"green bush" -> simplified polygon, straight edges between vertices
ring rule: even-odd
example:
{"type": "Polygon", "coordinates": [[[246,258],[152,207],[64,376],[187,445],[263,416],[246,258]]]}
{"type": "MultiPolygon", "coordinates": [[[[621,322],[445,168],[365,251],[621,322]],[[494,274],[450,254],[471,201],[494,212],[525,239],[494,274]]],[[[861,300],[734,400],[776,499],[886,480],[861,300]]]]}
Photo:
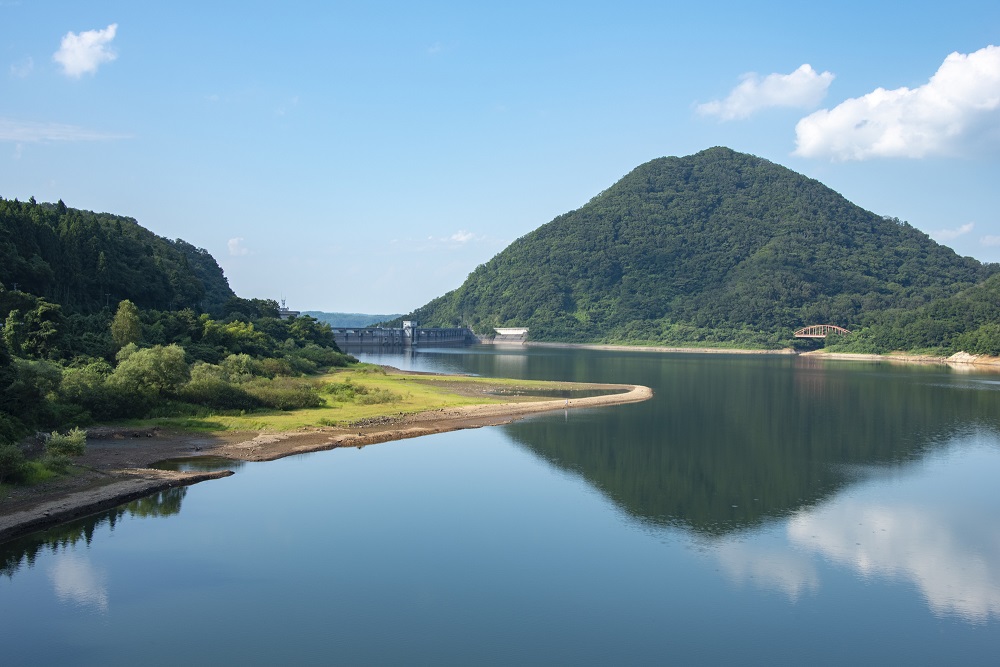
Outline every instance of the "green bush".
{"type": "Polygon", "coordinates": [[[360,405],[368,405],[400,402],[403,396],[386,389],[373,388],[353,383],[349,378],[342,382],[325,384],[320,391],[328,395],[334,400],[340,402],[353,402],[360,405]]]}
{"type": "Polygon", "coordinates": [[[111,366],[105,362],[100,361],[78,368],[70,368],[64,372],[59,392],[61,398],[65,401],[79,406],[87,411],[94,419],[101,420],[111,419],[119,415],[119,406],[112,391],[106,386],[106,382],[112,371],[111,366]]]}
{"type": "Polygon", "coordinates": [[[70,457],[60,454],[46,454],[40,461],[41,465],[46,469],[57,474],[63,474],[67,472],[71,464],[70,457]]]}
{"type": "Polygon", "coordinates": [[[232,410],[250,410],[265,407],[265,403],[245,390],[241,386],[232,384],[220,378],[203,375],[193,379],[181,388],[178,393],[179,398],[186,402],[201,406],[232,410]]]}
{"type": "Polygon", "coordinates": [[[313,384],[307,380],[288,378],[276,378],[272,380],[259,378],[242,386],[251,395],[268,407],[284,410],[319,407],[323,405],[323,401],[313,384]]]}
{"type": "Polygon", "coordinates": [[[83,429],[75,428],[64,434],[60,434],[57,432],[52,432],[45,446],[46,453],[52,456],[61,456],[66,457],[77,456],[81,456],[85,453],[86,445],[86,433],[83,429]]]}
{"type": "MultiPolygon", "coordinates": [[[[136,350],[120,361],[118,366],[108,380],[108,384],[128,391],[156,396],[168,395],[190,379],[190,371],[185,360],[184,350],[176,344],[136,350]]],[[[128,350],[128,346],[121,351],[128,350]]]]}
{"type": "Polygon", "coordinates": [[[23,453],[19,447],[13,444],[0,445],[0,484],[5,483],[16,483],[24,481],[27,471],[27,462],[23,453]]]}
{"type": "Polygon", "coordinates": [[[402,395],[386,389],[372,389],[364,394],[356,398],[356,403],[363,405],[367,405],[391,403],[396,403],[402,401],[402,395]]]}

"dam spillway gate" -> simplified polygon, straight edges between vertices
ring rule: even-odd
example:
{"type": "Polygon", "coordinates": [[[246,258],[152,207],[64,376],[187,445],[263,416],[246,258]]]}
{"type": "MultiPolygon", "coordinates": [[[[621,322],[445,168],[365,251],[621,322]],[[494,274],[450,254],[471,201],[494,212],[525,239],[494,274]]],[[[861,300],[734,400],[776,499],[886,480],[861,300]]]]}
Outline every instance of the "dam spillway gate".
{"type": "Polygon", "coordinates": [[[473,332],[466,327],[454,328],[404,327],[399,328],[383,327],[332,327],[335,340],[340,348],[391,348],[461,346],[474,344],[480,342],[473,332]]]}

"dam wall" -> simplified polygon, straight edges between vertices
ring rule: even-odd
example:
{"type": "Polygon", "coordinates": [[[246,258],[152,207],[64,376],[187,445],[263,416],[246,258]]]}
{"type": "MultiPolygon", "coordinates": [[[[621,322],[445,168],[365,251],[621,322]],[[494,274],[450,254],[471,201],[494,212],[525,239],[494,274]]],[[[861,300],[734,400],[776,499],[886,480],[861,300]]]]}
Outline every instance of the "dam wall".
{"type": "Polygon", "coordinates": [[[342,348],[358,348],[425,347],[462,346],[478,343],[478,339],[469,328],[436,328],[404,326],[400,328],[366,327],[333,327],[332,330],[337,344],[342,348]]]}

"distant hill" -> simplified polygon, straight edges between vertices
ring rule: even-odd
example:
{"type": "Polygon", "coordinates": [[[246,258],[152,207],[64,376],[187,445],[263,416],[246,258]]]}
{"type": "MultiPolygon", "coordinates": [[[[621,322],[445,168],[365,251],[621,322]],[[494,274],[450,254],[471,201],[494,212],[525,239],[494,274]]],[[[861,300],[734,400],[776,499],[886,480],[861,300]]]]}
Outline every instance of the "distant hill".
{"type": "Polygon", "coordinates": [[[887,309],[912,309],[952,295],[986,279],[999,268],[957,254],[906,223],[866,211],[819,182],[761,158],[718,147],[685,157],[658,158],[640,166],[579,209],[565,214],[522,237],[472,273],[462,286],[414,311],[408,317],[434,327],[469,323],[479,332],[498,326],[528,326],[535,340],[733,344],[775,346],[786,344],[795,328],[812,323],[830,323],[848,327],[864,326],[887,309]]]}
{"type": "Polygon", "coordinates": [[[865,327],[848,339],[834,341],[828,347],[835,351],[870,353],[885,353],[897,350],[919,350],[948,355],[961,351],[977,355],[1000,356],[1000,273],[996,273],[982,283],[961,291],[949,297],[936,299],[928,304],[915,309],[894,309],[882,313],[871,326],[865,327]]]}
{"type": "Polygon", "coordinates": [[[384,322],[401,317],[399,314],[376,314],[346,313],[315,311],[303,311],[302,314],[311,316],[322,322],[326,323],[333,327],[365,327],[377,323],[384,322]]]}
{"type": "Polygon", "coordinates": [[[234,294],[217,262],[208,252],[179,239],[171,240],[161,237],[142,227],[133,218],[68,208],[60,201],[56,205],[0,199],[0,284],[39,296],[70,311],[93,312],[127,298],[141,308],[172,310],[189,307],[199,312],[218,313],[234,294]]]}

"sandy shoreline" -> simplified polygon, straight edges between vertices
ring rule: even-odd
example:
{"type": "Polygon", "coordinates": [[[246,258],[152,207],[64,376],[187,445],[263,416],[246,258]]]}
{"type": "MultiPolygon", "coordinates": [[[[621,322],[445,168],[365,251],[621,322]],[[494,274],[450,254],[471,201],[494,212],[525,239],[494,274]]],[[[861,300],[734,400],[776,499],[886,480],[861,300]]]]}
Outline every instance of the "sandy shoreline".
{"type": "Polygon", "coordinates": [[[798,352],[790,348],[784,348],[776,350],[763,350],[732,348],[708,348],[618,345],[608,344],[589,344],[530,342],[523,344],[528,347],[582,349],[614,351],[707,354],[749,355],[773,355],[792,356],[847,361],[882,361],[896,363],[923,364],[940,364],[954,367],[973,366],[1000,369],[1000,357],[977,355],[960,352],[950,356],[919,355],[903,353],[877,354],[849,353],[831,353],[821,349],[807,352],[798,352]]]}
{"type": "Polygon", "coordinates": [[[85,469],[81,474],[61,479],[44,489],[16,488],[9,499],[0,501],[0,543],[119,505],[168,488],[229,476],[232,472],[177,472],[152,469],[147,466],[164,459],[207,455],[245,461],[269,461],[292,455],[344,447],[356,447],[431,434],[508,423],[528,415],[557,410],[617,405],[648,400],[654,394],[650,388],[638,385],[609,385],[593,385],[625,392],[582,398],[465,406],[435,410],[401,417],[385,418],[370,426],[347,428],[321,427],[291,432],[242,432],[207,434],[176,432],[139,433],[131,429],[116,429],[115,436],[105,439],[88,439],[87,453],[77,462],[85,469]]]}
{"type": "Polygon", "coordinates": [[[528,347],[539,347],[596,350],[674,353],[721,354],[766,355],[797,355],[797,352],[789,348],[774,350],[764,350],[733,348],[691,347],[643,346],[620,345],[614,344],[562,343],[538,342],[528,341],[524,345],[528,347]]]}

